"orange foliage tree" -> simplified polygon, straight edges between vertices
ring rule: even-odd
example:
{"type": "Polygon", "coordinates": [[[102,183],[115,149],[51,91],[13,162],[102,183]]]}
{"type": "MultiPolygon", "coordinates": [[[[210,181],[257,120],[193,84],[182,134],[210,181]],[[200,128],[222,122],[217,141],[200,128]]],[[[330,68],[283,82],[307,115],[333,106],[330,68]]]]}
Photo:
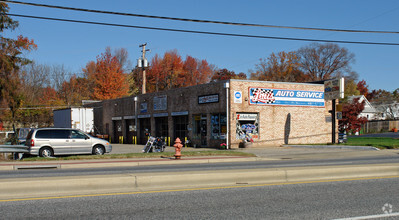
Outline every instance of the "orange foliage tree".
{"type": "Polygon", "coordinates": [[[255,65],[256,71],[253,73],[251,73],[251,79],[260,80],[271,81],[294,82],[303,82],[307,80],[306,76],[303,72],[299,70],[299,59],[296,52],[284,52],[284,51],[277,54],[273,53],[266,59],[260,59],[260,63],[255,65]]]}
{"type": "MultiPolygon", "coordinates": [[[[15,117],[17,110],[23,105],[23,95],[20,89],[21,81],[19,77],[19,71],[20,67],[29,63],[29,60],[21,57],[24,51],[29,51],[37,48],[33,41],[23,36],[19,36],[15,39],[5,38],[2,33],[0,36],[0,102],[6,102],[11,112],[11,118],[14,128],[15,117]]],[[[1,19],[0,22],[0,31],[1,33],[7,30],[14,31],[18,26],[18,22],[13,20],[7,15],[9,8],[7,4],[1,1],[0,6],[1,19]]]]}
{"type": "MultiPolygon", "coordinates": [[[[148,92],[155,92],[169,89],[174,88],[184,87],[201,84],[209,82],[213,72],[212,66],[210,66],[206,60],[201,60],[188,56],[183,60],[176,50],[172,50],[165,53],[163,57],[161,57],[157,54],[153,57],[150,63],[150,66],[147,72],[147,84],[146,88],[148,92]]],[[[141,71],[137,71],[137,82],[141,81],[141,76],[140,78],[141,71]]]]}
{"type": "Polygon", "coordinates": [[[213,75],[211,79],[213,81],[219,81],[231,79],[245,79],[248,77],[243,73],[235,74],[235,72],[233,71],[228,71],[230,70],[223,68],[225,69],[220,69],[216,71],[213,75]]]}
{"type": "Polygon", "coordinates": [[[122,97],[128,95],[129,86],[127,80],[127,74],[123,70],[121,65],[116,57],[111,54],[110,48],[106,48],[106,51],[98,57],[96,62],[89,62],[83,70],[89,80],[92,80],[93,84],[93,91],[91,95],[91,98],[100,100],[113,99],[122,97]]]}
{"type": "Polygon", "coordinates": [[[190,86],[202,84],[210,82],[213,72],[212,68],[208,63],[206,60],[199,60],[194,58],[190,56],[187,56],[185,61],[184,62],[183,67],[185,74],[185,78],[183,86],[190,86]]]}
{"type": "Polygon", "coordinates": [[[76,77],[76,75],[73,75],[70,79],[69,81],[65,81],[62,85],[62,86],[59,92],[60,95],[64,100],[68,107],[69,106],[74,105],[79,105],[83,99],[89,99],[93,93],[93,84],[88,78],[80,77],[76,77]]]}

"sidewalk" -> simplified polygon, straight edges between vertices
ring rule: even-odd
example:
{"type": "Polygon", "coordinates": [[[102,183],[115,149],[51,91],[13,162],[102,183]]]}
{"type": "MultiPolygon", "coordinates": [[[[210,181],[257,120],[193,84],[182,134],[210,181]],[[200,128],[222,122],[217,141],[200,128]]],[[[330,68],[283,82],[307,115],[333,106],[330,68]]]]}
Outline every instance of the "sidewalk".
{"type": "MultiPolygon", "coordinates": [[[[33,169],[48,169],[52,168],[61,169],[84,168],[117,167],[118,166],[139,166],[173,164],[193,164],[208,163],[231,162],[257,161],[264,160],[313,160],[355,158],[393,155],[398,156],[399,150],[382,150],[378,151],[372,150],[361,150],[356,148],[352,149],[343,149],[325,146],[318,148],[315,146],[285,146],[283,147],[273,147],[253,148],[231,149],[234,151],[240,151],[254,154],[257,157],[227,156],[213,156],[191,157],[183,157],[180,161],[170,157],[148,158],[107,159],[77,160],[32,161],[6,161],[0,162],[0,170],[33,169]]],[[[142,153],[143,145],[113,144],[113,150],[111,154],[142,153]]],[[[184,147],[182,151],[200,151],[217,150],[212,148],[194,148],[184,147]]],[[[174,147],[166,147],[165,152],[174,152],[174,147]]]]}

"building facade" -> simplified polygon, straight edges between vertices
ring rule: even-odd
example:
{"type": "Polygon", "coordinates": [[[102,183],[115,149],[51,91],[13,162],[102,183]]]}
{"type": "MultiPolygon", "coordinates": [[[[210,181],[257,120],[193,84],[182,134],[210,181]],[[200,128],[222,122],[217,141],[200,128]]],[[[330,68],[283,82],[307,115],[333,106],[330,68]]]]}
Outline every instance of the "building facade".
{"type": "Polygon", "coordinates": [[[324,101],[324,86],[319,84],[292,83],[242,80],[228,80],[218,82],[129,97],[105,101],[86,105],[94,108],[94,123],[98,132],[109,135],[112,142],[116,142],[145,144],[147,138],[146,133],[159,137],[165,137],[171,145],[178,136],[182,140],[189,139],[193,146],[218,147],[221,143],[225,143],[232,148],[238,148],[245,138],[253,139],[253,146],[278,146],[284,144],[310,144],[331,142],[332,132],[331,102],[324,101]]]}

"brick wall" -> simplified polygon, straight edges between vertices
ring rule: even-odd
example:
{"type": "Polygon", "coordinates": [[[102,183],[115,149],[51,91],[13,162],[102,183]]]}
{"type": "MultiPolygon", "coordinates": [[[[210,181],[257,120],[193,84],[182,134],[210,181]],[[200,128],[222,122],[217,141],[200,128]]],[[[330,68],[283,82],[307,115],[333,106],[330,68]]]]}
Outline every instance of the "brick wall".
{"type": "MultiPolygon", "coordinates": [[[[331,102],[327,102],[325,107],[268,106],[249,105],[249,87],[255,87],[294,90],[315,91],[324,91],[323,85],[311,84],[289,83],[255,81],[243,80],[230,80],[229,97],[229,114],[230,136],[229,141],[233,148],[237,148],[241,140],[236,139],[236,113],[255,113],[259,114],[259,137],[254,140],[256,146],[278,146],[284,144],[303,144],[326,143],[331,142],[331,116],[328,112],[331,108],[331,102]],[[234,91],[241,91],[243,96],[242,104],[233,103],[234,91]]],[[[218,82],[188,87],[169,90],[156,93],[143,94],[137,96],[137,114],[135,111],[135,104],[134,97],[128,97],[112,100],[106,100],[99,104],[91,105],[95,110],[95,123],[97,127],[101,129],[104,134],[114,135],[114,128],[115,120],[122,120],[122,135],[126,137],[126,118],[135,116],[136,114],[141,117],[150,115],[151,125],[151,134],[155,135],[155,121],[154,114],[167,114],[168,128],[169,136],[173,138],[174,126],[174,113],[188,112],[188,137],[193,138],[194,115],[202,115],[206,116],[207,122],[207,142],[209,147],[216,147],[221,143],[226,142],[226,140],[220,139],[211,139],[210,135],[211,125],[211,114],[226,113],[226,88],[224,88],[225,82],[218,82]],[[154,98],[167,95],[167,110],[154,110],[154,98]],[[218,102],[202,104],[198,104],[198,97],[218,94],[218,102]],[[140,106],[143,102],[147,104],[147,112],[140,113],[140,106]],[[97,117],[103,117],[99,120],[97,117]]],[[[136,136],[139,136],[143,134],[142,128],[138,124],[136,136]]],[[[200,140],[192,140],[195,144],[200,145],[200,140]]],[[[112,137],[113,142],[117,140],[117,137],[112,137]]]]}
{"type": "Polygon", "coordinates": [[[294,90],[317,91],[324,91],[324,86],[315,84],[284,83],[276,82],[244,81],[232,80],[230,83],[230,96],[233,96],[234,91],[241,91],[243,96],[243,100],[241,104],[236,104],[231,101],[230,116],[231,116],[230,125],[232,135],[231,143],[237,148],[240,141],[235,138],[235,134],[236,120],[235,116],[237,112],[242,113],[259,113],[259,138],[254,140],[254,144],[263,146],[272,145],[276,146],[284,144],[303,144],[326,143],[331,142],[331,114],[327,111],[331,109],[331,102],[327,102],[325,107],[307,107],[283,106],[249,105],[249,87],[294,90]]]}

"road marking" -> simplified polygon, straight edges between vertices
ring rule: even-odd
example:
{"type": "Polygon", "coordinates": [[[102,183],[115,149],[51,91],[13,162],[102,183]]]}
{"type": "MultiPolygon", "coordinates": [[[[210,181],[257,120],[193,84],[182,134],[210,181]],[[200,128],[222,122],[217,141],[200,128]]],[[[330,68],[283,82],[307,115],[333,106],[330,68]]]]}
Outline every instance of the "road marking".
{"type": "Polygon", "coordinates": [[[399,174],[394,176],[378,177],[365,177],[341,179],[331,180],[319,180],[309,181],[287,182],[274,183],[260,184],[241,185],[228,186],[210,187],[194,188],[180,189],[158,190],[146,191],[132,192],[110,193],[93,194],[79,195],[57,196],[42,197],[32,198],[28,198],[6,199],[0,200],[0,202],[28,201],[57,199],[74,198],[94,197],[107,196],[123,195],[146,194],[156,193],[175,192],[193,191],[202,190],[225,189],[243,188],[254,187],[266,186],[289,185],[305,184],[314,183],[321,183],[338,182],[349,181],[366,180],[389,179],[395,178],[399,178],[399,174]]]}
{"type": "Polygon", "coordinates": [[[353,217],[346,218],[334,219],[337,220],[363,220],[368,219],[385,218],[399,216],[399,213],[390,213],[388,214],[372,215],[367,216],[363,216],[353,217]]]}

